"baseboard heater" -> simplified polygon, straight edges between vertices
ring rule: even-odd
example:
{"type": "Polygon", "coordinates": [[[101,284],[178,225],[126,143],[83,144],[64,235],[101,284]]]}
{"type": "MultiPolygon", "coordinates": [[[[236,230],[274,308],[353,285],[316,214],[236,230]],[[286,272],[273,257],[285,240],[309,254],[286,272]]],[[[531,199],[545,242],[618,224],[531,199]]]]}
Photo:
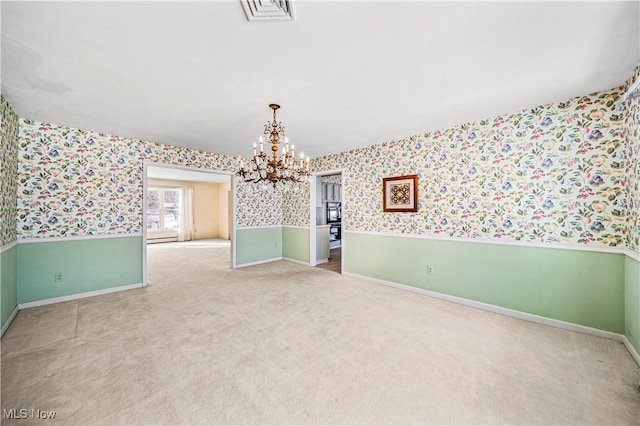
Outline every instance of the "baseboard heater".
{"type": "Polygon", "coordinates": [[[160,238],[148,238],[147,240],[147,244],[163,243],[170,242],[177,242],[179,238],[175,237],[162,237],[160,238]]]}
{"type": "Polygon", "coordinates": [[[178,232],[174,231],[151,231],[147,233],[147,244],[161,243],[170,242],[178,242],[178,232]]]}

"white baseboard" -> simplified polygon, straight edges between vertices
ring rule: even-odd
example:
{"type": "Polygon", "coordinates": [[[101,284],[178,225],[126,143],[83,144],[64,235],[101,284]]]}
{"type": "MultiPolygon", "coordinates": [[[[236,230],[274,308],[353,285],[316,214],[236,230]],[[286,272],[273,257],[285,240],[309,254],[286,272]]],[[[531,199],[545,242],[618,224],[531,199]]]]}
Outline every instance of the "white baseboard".
{"type": "Polygon", "coordinates": [[[639,368],[640,366],[640,355],[636,349],[631,343],[626,336],[622,335],[622,341],[624,345],[627,349],[638,366],[639,368]]]}
{"type": "Polygon", "coordinates": [[[448,301],[455,303],[480,309],[532,322],[568,330],[610,339],[622,342],[627,339],[624,335],[577,324],[567,322],[498,306],[459,297],[436,292],[406,285],[365,276],[348,272],[343,272],[343,274],[357,278],[428,296],[448,301]]]}
{"type": "Polygon", "coordinates": [[[83,293],[79,293],[70,295],[30,302],[19,304],[18,307],[20,310],[25,309],[58,303],[106,294],[140,288],[144,287],[143,282],[129,285],[115,287],[83,293]]]}
{"type": "Polygon", "coordinates": [[[19,306],[16,306],[10,316],[2,327],[0,331],[0,338],[4,335],[7,329],[8,329],[19,310],[19,306]]]}
{"type": "Polygon", "coordinates": [[[282,259],[287,261],[296,263],[307,266],[310,266],[310,264],[309,262],[301,261],[296,259],[285,257],[282,258],[282,259]]]}
{"type": "Polygon", "coordinates": [[[310,263],[291,258],[285,257],[275,257],[277,258],[272,258],[258,261],[241,264],[236,265],[236,268],[241,268],[256,265],[273,262],[275,261],[284,260],[300,264],[307,266],[310,266],[310,263]]]}
{"type": "Polygon", "coordinates": [[[251,262],[236,265],[235,268],[240,268],[245,267],[262,264],[264,263],[268,263],[276,261],[283,260],[283,258],[281,257],[276,257],[274,258],[273,258],[262,260],[251,262]]]}
{"type": "Polygon", "coordinates": [[[325,259],[317,260],[316,262],[316,266],[317,265],[325,263],[328,263],[329,259],[327,258],[325,259]]]}

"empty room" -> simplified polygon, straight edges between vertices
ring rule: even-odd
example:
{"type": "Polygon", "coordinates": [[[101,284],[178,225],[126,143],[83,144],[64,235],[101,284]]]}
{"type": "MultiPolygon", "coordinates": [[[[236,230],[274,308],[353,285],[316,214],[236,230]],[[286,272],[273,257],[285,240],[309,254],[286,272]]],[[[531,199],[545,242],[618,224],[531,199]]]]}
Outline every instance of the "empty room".
{"type": "Polygon", "coordinates": [[[32,2],[1,1],[0,247],[1,424],[123,425],[256,424],[640,424],[640,2],[334,1],[285,0],[32,2]]]}

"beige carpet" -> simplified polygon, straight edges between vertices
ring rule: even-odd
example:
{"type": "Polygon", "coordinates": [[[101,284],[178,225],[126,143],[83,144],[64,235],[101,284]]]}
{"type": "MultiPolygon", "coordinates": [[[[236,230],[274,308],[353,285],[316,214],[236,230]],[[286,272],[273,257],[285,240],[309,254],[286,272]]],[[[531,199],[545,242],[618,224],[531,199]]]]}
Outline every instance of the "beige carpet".
{"type": "Polygon", "coordinates": [[[3,420],[3,424],[525,424],[640,424],[640,371],[621,343],[530,323],[284,261],[230,271],[227,247],[159,245],[149,246],[149,287],[20,312],[2,340],[2,408],[56,410],[55,420],[3,420]]]}

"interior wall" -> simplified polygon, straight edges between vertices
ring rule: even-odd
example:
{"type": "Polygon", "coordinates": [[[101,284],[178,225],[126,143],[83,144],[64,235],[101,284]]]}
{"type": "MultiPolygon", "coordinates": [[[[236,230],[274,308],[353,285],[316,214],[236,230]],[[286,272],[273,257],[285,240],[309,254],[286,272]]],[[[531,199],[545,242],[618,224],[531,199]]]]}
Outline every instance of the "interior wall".
{"type": "Polygon", "coordinates": [[[297,191],[287,191],[282,194],[283,199],[282,220],[282,226],[305,227],[309,228],[310,216],[310,192],[311,190],[309,182],[305,182],[298,185],[297,191]]]}
{"type": "Polygon", "coordinates": [[[0,116],[1,120],[0,141],[0,322],[3,329],[8,320],[16,308],[17,304],[17,248],[15,244],[17,238],[16,231],[16,206],[18,179],[17,175],[18,167],[18,141],[19,121],[17,115],[7,100],[0,93],[0,116]]]}
{"type": "Polygon", "coordinates": [[[16,240],[16,204],[18,179],[17,175],[18,167],[18,140],[19,120],[17,115],[7,100],[0,94],[0,113],[1,121],[0,144],[0,245],[6,245],[16,240]]]}
{"type": "MultiPolygon", "coordinates": [[[[143,164],[152,164],[183,166],[209,170],[231,172],[238,168],[237,160],[229,156],[47,123],[20,118],[18,136],[19,151],[17,201],[17,242],[50,246],[46,253],[64,253],[64,261],[47,263],[39,266],[40,276],[25,274],[23,269],[17,269],[17,289],[28,288],[30,294],[45,295],[50,298],[92,291],[105,284],[112,288],[130,285],[131,280],[142,276],[142,258],[130,255],[129,247],[142,246],[143,206],[143,164]],[[54,283],[53,276],[58,273],[70,278],[73,270],[83,270],[85,264],[95,264],[95,273],[101,278],[84,282],[72,280],[54,283]],[[102,268],[94,262],[95,254],[107,252],[119,268],[102,268]],[[108,239],[123,237],[127,250],[108,251],[112,247],[108,239]],[[96,241],[85,250],[84,246],[64,243],[78,239],[96,241]],[[120,268],[128,271],[126,278],[119,272],[120,268]]],[[[259,262],[261,254],[271,256],[271,253],[253,253],[251,234],[264,226],[281,226],[281,195],[267,191],[256,197],[251,186],[237,184],[235,188],[237,228],[246,230],[244,239],[235,243],[236,256],[250,250],[259,262]]],[[[23,256],[18,258],[18,265],[29,265],[31,251],[23,250],[23,256]]],[[[273,239],[269,244],[281,248],[281,233],[267,236],[273,239]]],[[[259,235],[263,243],[265,235],[259,235]]]]}
{"type": "Polygon", "coordinates": [[[311,188],[309,183],[305,182],[297,185],[295,190],[290,190],[283,193],[282,224],[282,256],[288,259],[296,260],[301,262],[308,263],[310,259],[310,213],[310,194],[311,188]]]}
{"type": "Polygon", "coordinates": [[[218,191],[218,199],[217,203],[218,211],[218,237],[227,240],[231,239],[231,205],[230,182],[228,182],[219,184],[218,191]]]}
{"type": "Polygon", "coordinates": [[[219,212],[220,208],[219,203],[220,184],[200,182],[193,182],[194,193],[193,202],[194,226],[194,239],[216,238],[220,237],[219,220],[219,212]]]}
{"type": "Polygon", "coordinates": [[[247,248],[236,255],[236,261],[239,266],[246,266],[254,264],[263,263],[266,261],[278,260],[282,258],[283,251],[282,242],[282,226],[269,226],[265,227],[236,229],[235,245],[236,244],[247,248]]]}
{"type": "MultiPolygon", "coordinates": [[[[183,166],[217,171],[232,172],[238,167],[237,160],[232,157],[163,144],[110,135],[24,119],[20,119],[20,146],[18,216],[19,239],[133,233],[141,233],[143,216],[142,181],[144,163],[183,166]]],[[[281,226],[281,195],[273,191],[260,191],[260,196],[256,196],[251,185],[236,185],[237,226],[243,228],[262,226],[281,226]]]]}
{"type": "Polygon", "coordinates": [[[323,176],[321,178],[321,182],[323,182],[335,184],[341,184],[342,182],[342,178],[341,174],[333,174],[335,175],[331,175],[323,176]]]}
{"type": "Polygon", "coordinates": [[[454,237],[571,244],[583,247],[625,247],[626,192],[624,180],[625,161],[624,120],[621,87],[598,93],[540,106],[513,114],[508,114],[321,158],[314,161],[314,171],[343,168],[347,186],[343,190],[344,203],[354,205],[353,214],[345,214],[344,222],[349,230],[402,233],[454,237]],[[419,211],[415,213],[386,213],[382,211],[382,177],[417,174],[419,178],[419,211]]]}
{"type": "Polygon", "coordinates": [[[348,233],[342,261],[344,269],[352,273],[457,297],[620,334],[624,334],[624,302],[625,256],[621,254],[522,246],[411,238],[387,234],[361,233],[348,233]]]}
{"type": "Polygon", "coordinates": [[[627,256],[625,260],[625,304],[624,308],[625,320],[625,328],[624,333],[630,342],[640,354],[640,261],[627,256]]]}
{"type": "Polygon", "coordinates": [[[142,252],[143,240],[141,236],[121,236],[123,237],[72,239],[51,241],[43,240],[33,240],[28,243],[19,244],[17,261],[19,274],[18,285],[18,304],[27,303],[84,293],[142,284],[142,252]],[[54,275],[59,273],[63,276],[61,282],[55,282],[54,275]]]}
{"type": "MultiPolygon", "coordinates": [[[[627,218],[627,246],[630,254],[626,260],[625,297],[625,335],[640,354],[640,97],[627,100],[625,104],[626,119],[625,124],[627,147],[626,153],[627,159],[627,165],[625,172],[628,211],[627,218]]],[[[640,80],[640,66],[639,64],[627,82],[627,86],[631,86],[636,81],[640,80]]]]}
{"type": "Polygon", "coordinates": [[[416,287],[619,333],[623,332],[625,261],[619,250],[626,246],[625,125],[623,86],[609,90],[389,142],[315,159],[312,164],[313,172],[342,169],[345,181],[343,192],[343,266],[345,272],[416,287]],[[382,213],[382,177],[417,174],[419,179],[418,213],[382,213]],[[606,274],[590,273],[594,265],[601,265],[606,274]],[[524,243],[536,246],[536,251],[519,248],[524,243]],[[557,287],[548,286],[559,276],[564,277],[557,287]],[[568,258],[568,263],[555,262],[554,258],[568,258]],[[619,248],[617,253],[607,253],[611,247],[619,248]]]}
{"type": "MultiPolygon", "coordinates": [[[[625,176],[627,191],[627,202],[628,206],[627,225],[627,247],[636,253],[640,253],[640,97],[634,99],[630,99],[625,102],[625,131],[627,147],[626,150],[627,166],[625,170],[625,176]]],[[[629,86],[640,79],[640,65],[638,65],[635,70],[632,76],[628,79],[627,86],[629,86]]]]}

